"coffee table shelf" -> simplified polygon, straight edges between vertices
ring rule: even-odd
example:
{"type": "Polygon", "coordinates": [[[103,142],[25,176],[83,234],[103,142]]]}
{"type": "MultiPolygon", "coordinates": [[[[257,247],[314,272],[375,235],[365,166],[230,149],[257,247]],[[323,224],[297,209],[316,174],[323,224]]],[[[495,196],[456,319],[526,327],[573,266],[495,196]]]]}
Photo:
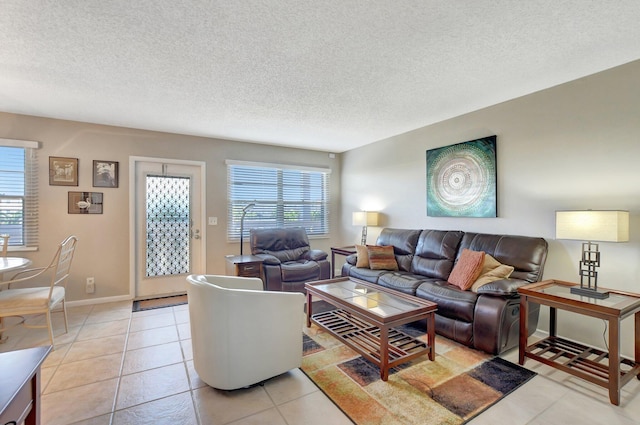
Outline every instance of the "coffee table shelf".
{"type": "MultiPolygon", "coordinates": [[[[313,315],[312,320],[347,345],[361,354],[370,361],[379,365],[381,361],[381,353],[380,328],[356,317],[343,310],[335,310],[313,315]]],[[[389,368],[429,352],[428,344],[393,328],[388,331],[388,358],[389,368]]]]}

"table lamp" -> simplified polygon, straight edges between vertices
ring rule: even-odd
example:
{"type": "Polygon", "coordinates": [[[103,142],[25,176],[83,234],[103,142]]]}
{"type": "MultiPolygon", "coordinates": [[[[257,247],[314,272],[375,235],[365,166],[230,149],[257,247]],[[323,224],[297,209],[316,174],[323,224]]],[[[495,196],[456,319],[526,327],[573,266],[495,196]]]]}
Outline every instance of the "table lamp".
{"type": "Polygon", "coordinates": [[[363,226],[362,231],[361,244],[366,246],[367,230],[367,226],[378,226],[379,212],[373,212],[361,211],[359,212],[353,212],[352,219],[352,224],[355,226],[363,226]]]}
{"type": "Polygon", "coordinates": [[[244,207],[242,211],[243,211],[241,219],[240,236],[240,255],[243,255],[243,247],[244,225],[244,220],[247,212],[251,210],[255,207],[256,203],[250,203],[244,207]]]}
{"type": "Polygon", "coordinates": [[[612,210],[585,210],[581,211],[556,211],[556,239],[580,240],[588,242],[582,242],[582,256],[579,263],[580,287],[571,287],[571,293],[599,299],[603,299],[609,296],[608,292],[598,291],[597,286],[598,273],[596,269],[600,266],[600,256],[599,245],[593,241],[604,242],[627,242],[629,238],[629,212],[612,210]]]}

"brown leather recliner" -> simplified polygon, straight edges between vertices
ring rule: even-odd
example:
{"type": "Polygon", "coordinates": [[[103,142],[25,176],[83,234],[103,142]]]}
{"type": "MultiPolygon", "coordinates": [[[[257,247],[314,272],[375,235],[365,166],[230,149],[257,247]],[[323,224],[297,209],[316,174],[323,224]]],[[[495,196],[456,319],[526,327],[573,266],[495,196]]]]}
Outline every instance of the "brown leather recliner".
{"type": "Polygon", "coordinates": [[[252,254],[263,259],[264,280],[267,290],[301,292],[305,294],[304,283],[309,281],[326,279],[330,278],[330,263],[327,259],[327,253],[317,249],[311,249],[306,231],[303,227],[292,227],[290,228],[256,228],[250,230],[250,245],[252,254]]]}

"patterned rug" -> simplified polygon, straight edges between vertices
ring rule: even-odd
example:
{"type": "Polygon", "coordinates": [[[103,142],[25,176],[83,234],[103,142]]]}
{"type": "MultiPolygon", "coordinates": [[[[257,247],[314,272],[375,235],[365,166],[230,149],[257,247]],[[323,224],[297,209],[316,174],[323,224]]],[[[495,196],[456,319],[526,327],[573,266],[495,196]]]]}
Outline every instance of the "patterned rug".
{"type": "MultiPolygon", "coordinates": [[[[409,424],[432,425],[448,424],[453,425],[466,423],[536,375],[536,373],[497,357],[468,348],[440,336],[436,336],[436,360],[431,362],[426,355],[392,369],[387,382],[381,381],[379,368],[371,363],[314,324],[304,333],[304,353],[302,370],[357,425],[376,425],[409,424]]],[[[402,331],[426,342],[424,331],[424,322],[402,326],[402,331]]]]}
{"type": "Polygon", "coordinates": [[[164,297],[135,301],[133,302],[132,311],[135,312],[168,307],[176,306],[180,305],[187,304],[187,296],[186,294],[180,295],[164,297]]]}

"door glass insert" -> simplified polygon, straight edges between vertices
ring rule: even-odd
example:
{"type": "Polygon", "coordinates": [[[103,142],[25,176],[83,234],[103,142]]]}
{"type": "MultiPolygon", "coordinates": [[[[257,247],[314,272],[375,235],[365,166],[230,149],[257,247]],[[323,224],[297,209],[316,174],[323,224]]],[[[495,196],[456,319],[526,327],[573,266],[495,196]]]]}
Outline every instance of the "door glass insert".
{"type": "Polygon", "coordinates": [[[190,272],[190,230],[191,225],[190,208],[190,178],[185,177],[146,175],[146,277],[186,274],[190,272]]]}

